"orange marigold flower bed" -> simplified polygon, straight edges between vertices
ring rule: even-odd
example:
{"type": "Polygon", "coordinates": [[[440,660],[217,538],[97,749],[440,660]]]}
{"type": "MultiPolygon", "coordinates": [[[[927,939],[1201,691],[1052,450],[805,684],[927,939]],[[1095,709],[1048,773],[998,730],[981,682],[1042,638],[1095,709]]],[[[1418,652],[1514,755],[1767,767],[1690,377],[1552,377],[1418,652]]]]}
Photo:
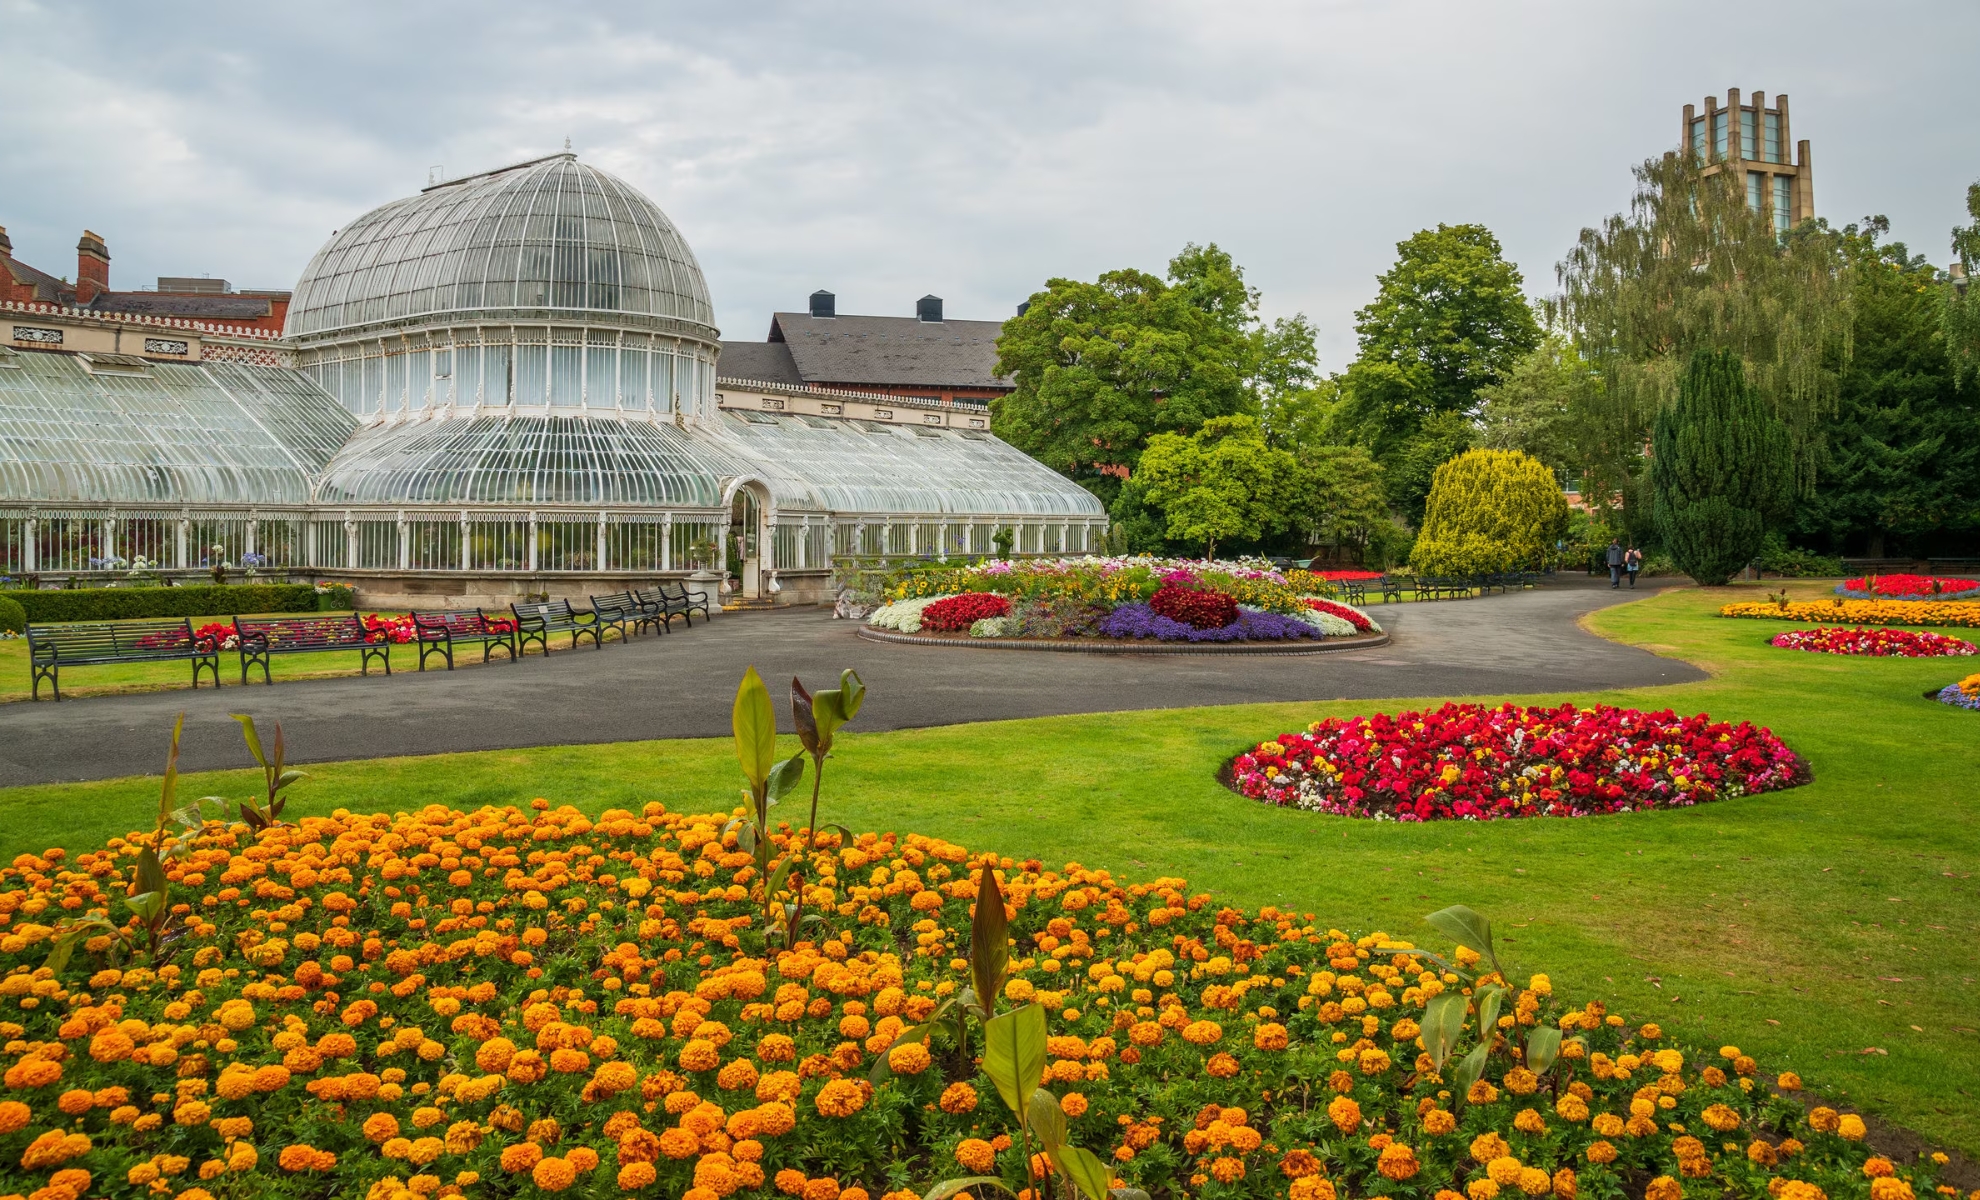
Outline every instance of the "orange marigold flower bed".
{"type": "Polygon", "coordinates": [[[1980,628],[1980,602],[1962,601],[1919,601],[1838,599],[1822,601],[1791,601],[1784,604],[1772,601],[1749,601],[1723,605],[1719,611],[1721,617],[1768,619],[1822,624],[1915,626],[1980,628]]]}
{"type": "Polygon", "coordinates": [[[1872,1157],[1860,1118],[1776,1093],[1800,1088],[1731,1046],[1696,1045],[1557,992],[1542,974],[1521,981],[1450,973],[1451,964],[1379,932],[1356,936],[1285,908],[1237,911],[1171,877],[1132,882],[1098,870],[974,856],[961,846],[911,834],[776,836],[777,856],[801,859],[811,940],[765,949],[760,876],[721,815],[613,810],[596,817],[544,805],[309,818],[263,831],[211,822],[166,857],[169,902],[183,908],[169,953],[111,955],[145,834],[79,852],[19,856],[0,875],[0,1198],[312,1196],[646,1195],[704,1200],[913,1200],[893,1184],[897,1162],[1025,1182],[1024,1142],[993,1081],[941,1034],[903,1038],[970,982],[964,948],[984,863],[999,872],[1014,944],[1000,1008],[1036,1003],[1050,1016],[1041,1069],[1073,1139],[1127,1185],[1157,1194],[1294,1199],[1653,1195],[1678,1200],[1688,1189],[1895,1200],[1934,1193],[1933,1166],[1872,1157]],[[1476,1035],[1468,1026],[1442,1076],[1418,1044],[1437,994],[1490,981],[1503,984],[1511,1044],[1544,1026],[1566,1038],[1552,1064],[1498,1056],[1466,1090],[1452,1073],[1476,1035]]]}

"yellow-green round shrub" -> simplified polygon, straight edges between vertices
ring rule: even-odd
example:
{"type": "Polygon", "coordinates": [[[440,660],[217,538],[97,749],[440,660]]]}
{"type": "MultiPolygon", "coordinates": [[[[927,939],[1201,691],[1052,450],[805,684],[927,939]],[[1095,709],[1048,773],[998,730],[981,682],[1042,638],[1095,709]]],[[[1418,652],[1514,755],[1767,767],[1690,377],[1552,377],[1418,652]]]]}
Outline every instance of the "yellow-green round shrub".
{"type": "Polygon", "coordinates": [[[1412,565],[1424,574],[1456,576],[1500,572],[1541,564],[1552,552],[1567,526],[1566,502],[1552,471],[1534,457],[1518,451],[1475,449],[1454,457],[1436,469],[1427,503],[1425,519],[1412,555],[1412,565]]]}

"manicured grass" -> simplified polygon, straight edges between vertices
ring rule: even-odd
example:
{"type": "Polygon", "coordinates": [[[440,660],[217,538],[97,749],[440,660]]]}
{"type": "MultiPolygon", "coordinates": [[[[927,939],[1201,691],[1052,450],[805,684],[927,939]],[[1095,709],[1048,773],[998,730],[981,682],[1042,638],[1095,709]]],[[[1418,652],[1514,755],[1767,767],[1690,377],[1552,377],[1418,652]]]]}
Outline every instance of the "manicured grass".
{"type": "MultiPolygon", "coordinates": [[[[1980,967],[1971,948],[1980,930],[1980,835],[1971,786],[1980,768],[1980,715],[1923,700],[1921,693],[1975,669],[1976,661],[1851,659],[1771,649],[1763,642],[1786,623],[1716,618],[1717,604],[1763,589],[1681,590],[1593,614],[1595,631],[1703,665],[1715,676],[1697,684],[1566,697],[1710,714],[1769,725],[1810,761],[1816,780],[1805,788],[1680,811],[1584,819],[1396,825],[1270,809],[1222,790],[1212,776],[1224,759],[1250,743],[1323,715],[1416,707],[1409,701],[1248,706],[1077,716],[844,737],[827,779],[824,818],[854,827],[916,830],[1021,857],[1106,867],[1141,878],[1177,874],[1235,904],[1293,906],[1345,929],[1427,938],[1420,915],[1460,901],[1491,915],[1517,970],[1546,971],[1573,996],[1600,996],[1633,1019],[1658,1021],[1705,1045],[1736,1044],[1773,1069],[1796,1069],[1831,1098],[1884,1116],[1941,1144],[1980,1153],[1980,967]]],[[[591,811],[654,800],[693,810],[733,804],[736,770],[727,740],[635,743],[318,765],[289,812],[518,802],[539,795],[591,811]]],[[[58,844],[81,848],[145,823],[157,800],[155,779],[0,790],[3,855],[58,844]]],[[[254,780],[241,771],[188,777],[180,795],[245,794],[254,780]]]]}
{"type": "MultiPolygon", "coordinates": [[[[191,666],[185,660],[65,667],[61,681],[64,698],[191,688],[191,666]]],[[[359,656],[355,650],[275,655],[270,673],[276,680],[348,676],[360,673],[359,656]]],[[[0,640],[0,704],[32,699],[28,643],[25,638],[0,640]]],[[[240,686],[240,658],[235,650],[220,651],[220,673],[222,686],[240,686]]],[[[419,656],[415,645],[394,645],[392,659],[393,670],[418,670],[419,656]]],[[[231,625],[232,615],[192,618],[193,628],[214,622],[231,625]]],[[[457,666],[480,666],[477,658],[456,654],[457,666]]],[[[257,665],[248,675],[252,685],[261,684],[261,671],[257,665]]],[[[201,687],[211,686],[211,676],[202,669],[201,687]]],[[[50,699],[52,692],[44,681],[41,699],[50,699]]],[[[311,614],[282,613],[261,615],[294,616],[311,614]]],[[[532,647],[526,654],[540,654],[542,650],[532,647]]],[[[375,658],[370,665],[374,672],[380,669],[375,658]]],[[[616,633],[607,629],[604,636],[616,638],[616,633]]],[[[388,616],[404,615],[385,611],[388,616]]]]}

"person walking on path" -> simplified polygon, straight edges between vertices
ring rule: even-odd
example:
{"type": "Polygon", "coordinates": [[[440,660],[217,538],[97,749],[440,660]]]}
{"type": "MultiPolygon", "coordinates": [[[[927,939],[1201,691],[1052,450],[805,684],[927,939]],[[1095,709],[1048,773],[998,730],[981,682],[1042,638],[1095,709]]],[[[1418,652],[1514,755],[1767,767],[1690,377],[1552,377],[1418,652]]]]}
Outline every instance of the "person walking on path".
{"type": "Polygon", "coordinates": [[[1625,560],[1625,553],[1619,539],[1613,539],[1606,552],[1606,564],[1610,573],[1612,589],[1619,588],[1623,565],[1625,560]]]}
{"type": "Polygon", "coordinates": [[[1627,572],[1630,589],[1634,589],[1638,575],[1642,568],[1644,557],[1641,549],[1633,546],[1626,552],[1624,566],[1627,572]]]}

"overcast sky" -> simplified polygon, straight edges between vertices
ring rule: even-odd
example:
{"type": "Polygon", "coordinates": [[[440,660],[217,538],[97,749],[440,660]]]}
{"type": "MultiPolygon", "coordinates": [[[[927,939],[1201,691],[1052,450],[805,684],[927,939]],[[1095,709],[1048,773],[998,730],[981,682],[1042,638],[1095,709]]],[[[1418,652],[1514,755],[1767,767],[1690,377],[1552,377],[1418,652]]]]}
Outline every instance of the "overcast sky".
{"type": "Polygon", "coordinates": [[[334,227],[425,184],[431,167],[460,176],[571,145],[581,156],[644,189],[680,226],[705,270],[726,337],[762,339],[772,310],[798,308],[817,286],[837,292],[840,312],[911,315],[917,296],[939,293],[952,317],[1000,319],[1047,278],[1131,266],[1158,271],[1185,241],[1215,241],[1234,253],[1274,316],[1303,310],[1321,326],[1323,370],[1340,370],[1353,354],[1353,317],[1404,236],[1439,222],[1482,222],[1497,233],[1536,296],[1552,290],[1554,265],[1582,227],[1627,204],[1630,165],[1677,144],[1682,106],[1733,87],[1790,95],[1794,137],[1812,141],[1817,212],[1837,223],[1887,213],[1896,236],[1943,265],[1967,184],[1980,179],[1980,5],[1971,1],[1783,4],[1462,2],[842,4],[373,3],[152,5],[0,0],[5,87],[0,112],[0,216],[22,260],[65,276],[84,226],[107,238],[115,287],[149,285],[159,274],[211,274],[243,287],[289,287],[334,227]]]}

